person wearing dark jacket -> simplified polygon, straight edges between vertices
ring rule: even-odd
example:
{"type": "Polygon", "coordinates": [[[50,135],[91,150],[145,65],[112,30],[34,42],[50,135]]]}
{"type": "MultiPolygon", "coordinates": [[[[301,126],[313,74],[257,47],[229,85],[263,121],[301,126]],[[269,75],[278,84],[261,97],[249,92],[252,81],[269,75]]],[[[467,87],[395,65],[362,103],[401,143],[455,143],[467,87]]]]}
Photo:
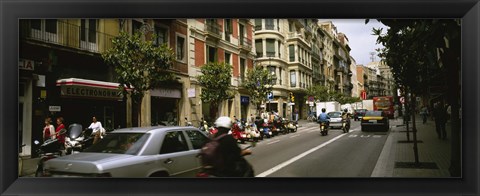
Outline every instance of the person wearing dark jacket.
{"type": "Polygon", "coordinates": [[[228,134],[232,126],[231,118],[227,117],[219,117],[215,122],[215,127],[219,130],[214,136],[214,138],[218,138],[220,152],[224,163],[222,168],[216,168],[213,172],[215,176],[222,177],[253,177],[253,170],[251,166],[243,157],[245,155],[251,154],[251,150],[242,150],[238,145],[236,139],[234,139],[232,135],[228,134]]]}
{"type": "Polygon", "coordinates": [[[434,109],[434,115],[436,127],[436,131],[439,139],[446,139],[447,136],[446,131],[445,125],[447,120],[447,114],[446,110],[444,106],[441,102],[437,102],[437,103],[434,109]]]}

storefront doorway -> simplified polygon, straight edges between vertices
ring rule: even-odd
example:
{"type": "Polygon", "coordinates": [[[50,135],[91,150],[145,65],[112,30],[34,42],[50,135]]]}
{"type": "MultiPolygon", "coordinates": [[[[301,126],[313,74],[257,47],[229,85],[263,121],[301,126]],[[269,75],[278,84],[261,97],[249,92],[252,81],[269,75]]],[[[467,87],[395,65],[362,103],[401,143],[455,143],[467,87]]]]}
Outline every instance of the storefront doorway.
{"type": "Polygon", "coordinates": [[[162,125],[177,126],[179,121],[177,120],[179,119],[178,112],[178,105],[179,99],[171,98],[152,97],[151,100],[151,120],[152,126],[162,125]]]}

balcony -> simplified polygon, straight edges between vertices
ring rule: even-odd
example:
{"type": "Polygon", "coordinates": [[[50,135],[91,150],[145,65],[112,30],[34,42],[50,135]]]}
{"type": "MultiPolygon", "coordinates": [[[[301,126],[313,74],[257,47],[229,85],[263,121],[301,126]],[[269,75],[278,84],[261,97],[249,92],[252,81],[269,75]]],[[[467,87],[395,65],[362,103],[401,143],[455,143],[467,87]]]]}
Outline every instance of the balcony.
{"type": "Polygon", "coordinates": [[[87,28],[82,28],[81,26],[72,24],[62,21],[56,21],[56,32],[47,32],[43,30],[36,29],[32,27],[32,20],[20,20],[20,39],[32,41],[37,41],[50,44],[86,51],[94,53],[100,53],[109,49],[113,47],[112,40],[115,36],[106,34],[95,30],[90,30],[87,28]]]}
{"type": "Polygon", "coordinates": [[[216,23],[210,22],[207,21],[205,25],[207,35],[209,35],[216,38],[221,39],[222,37],[222,31],[220,25],[216,23]]]}
{"type": "Polygon", "coordinates": [[[245,50],[250,51],[252,48],[252,40],[247,38],[248,37],[239,37],[239,44],[240,48],[245,50]]]}

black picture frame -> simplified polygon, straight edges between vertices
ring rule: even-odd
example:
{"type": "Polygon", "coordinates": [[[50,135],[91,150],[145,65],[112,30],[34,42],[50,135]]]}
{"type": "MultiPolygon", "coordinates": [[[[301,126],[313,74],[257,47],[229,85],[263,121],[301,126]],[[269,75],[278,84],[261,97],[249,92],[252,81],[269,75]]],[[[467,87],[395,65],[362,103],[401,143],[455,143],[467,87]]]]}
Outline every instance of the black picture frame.
{"type": "Polygon", "coordinates": [[[341,0],[331,1],[309,0],[300,1],[262,0],[252,1],[218,0],[134,1],[51,0],[29,1],[6,1],[2,0],[0,4],[1,22],[1,29],[0,106],[0,191],[2,195],[171,195],[297,195],[417,195],[479,195],[479,164],[478,103],[479,47],[480,4],[478,0],[397,0],[393,1],[377,0],[341,0]],[[382,18],[462,18],[462,88],[463,120],[462,125],[463,171],[462,178],[429,179],[403,178],[266,178],[232,179],[136,179],[118,178],[114,179],[98,178],[93,179],[33,178],[17,178],[17,151],[18,93],[18,18],[87,18],[205,18],[209,17],[224,18],[382,18]]]}

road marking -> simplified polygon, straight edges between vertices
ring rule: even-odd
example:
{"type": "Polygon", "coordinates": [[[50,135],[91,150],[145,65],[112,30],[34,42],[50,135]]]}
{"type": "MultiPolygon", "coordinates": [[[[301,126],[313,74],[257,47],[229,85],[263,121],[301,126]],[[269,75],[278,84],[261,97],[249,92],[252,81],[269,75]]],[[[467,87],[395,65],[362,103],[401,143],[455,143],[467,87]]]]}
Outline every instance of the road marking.
{"type": "Polygon", "coordinates": [[[280,142],[280,140],[277,140],[267,143],[267,145],[273,144],[279,142],[280,142]]]}
{"type": "Polygon", "coordinates": [[[335,141],[344,136],[346,135],[344,134],[342,134],[324,143],[305,152],[301,154],[296,156],[291,159],[280,164],[256,176],[257,177],[265,177],[281,169],[298,160],[319,149],[335,141]]]}
{"type": "Polygon", "coordinates": [[[359,135],[349,135],[349,137],[357,137],[359,135]]]}
{"type": "Polygon", "coordinates": [[[297,134],[298,135],[294,135],[289,138],[293,138],[299,136],[301,136],[297,134]]]}
{"type": "Polygon", "coordinates": [[[381,138],[383,136],[379,135],[374,135],[373,138],[381,138]]]}

